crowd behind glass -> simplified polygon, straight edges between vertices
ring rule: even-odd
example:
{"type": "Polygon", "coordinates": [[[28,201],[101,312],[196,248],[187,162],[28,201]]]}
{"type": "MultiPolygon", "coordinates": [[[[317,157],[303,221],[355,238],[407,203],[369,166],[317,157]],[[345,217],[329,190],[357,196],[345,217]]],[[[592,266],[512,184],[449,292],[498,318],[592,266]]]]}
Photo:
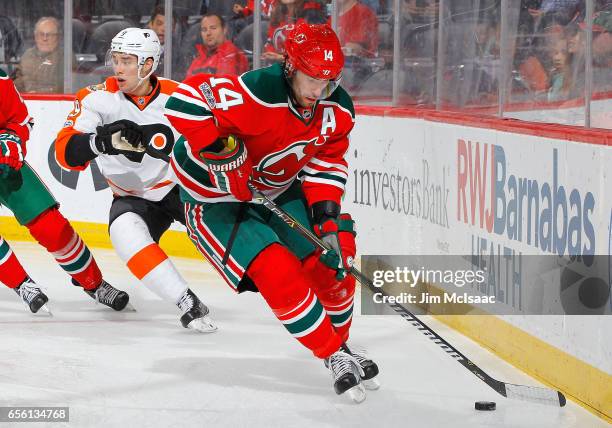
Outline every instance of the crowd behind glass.
{"type": "MultiPolygon", "coordinates": [[[[104,61],[112,37],[125,27],[152,28],[166,49],[157,73],[180,81],[196,73],[240,74],[255,67],[282,61],[286,26],[302,20],[313,23],[330,23],[338,33],[347,59],[342,84],[360,104],[389,105],[457,110],[495,115],[512,116],[511,112],[531,109],[552,112],[535,119],[568,124],[568,119],[552,113],[573,108],[590,113],[589,103],[612,98],[612,0],[262,0],[256,6],[253,0],[133,0],[129,2],[110,0],[4,0],[0,16],[0,67],[8,72],[22,93],[73,93],[82,87],[101,82],[113,72],[104,61]],[[64,58],[73,58],[70,67],[64,67],[64,58]],[[64,22],[66,11],[71,11],[72,19],[64,22]],[[258,9],[260,18],[256,22],[254,14],[258,9]],[[70,41],[62,35],[71,33],[70,41]]],[[[591,125],[612,128],[610,120],[591,125]]],[[[572,123],[589,125],[589,119],[572,123]]]]}

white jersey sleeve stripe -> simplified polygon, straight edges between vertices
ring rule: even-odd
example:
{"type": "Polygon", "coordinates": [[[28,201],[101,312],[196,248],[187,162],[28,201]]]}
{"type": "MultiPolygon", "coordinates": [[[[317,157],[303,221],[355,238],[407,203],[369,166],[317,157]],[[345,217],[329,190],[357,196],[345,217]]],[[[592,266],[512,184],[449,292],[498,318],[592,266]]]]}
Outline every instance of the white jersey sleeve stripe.
{"type": "Polygon", "coordinates": [[[180,83],[177,88],[185,91],[191,93],[194,97],[198,98],[203,101],[204,100],[200,94],[193,88],[190,86],[180,83]]]}

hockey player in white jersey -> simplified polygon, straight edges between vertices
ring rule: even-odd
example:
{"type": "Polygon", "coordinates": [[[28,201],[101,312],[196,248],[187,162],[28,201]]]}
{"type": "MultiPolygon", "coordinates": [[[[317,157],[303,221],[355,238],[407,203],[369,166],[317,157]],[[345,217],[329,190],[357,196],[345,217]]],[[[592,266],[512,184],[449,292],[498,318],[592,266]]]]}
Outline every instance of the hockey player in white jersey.
{"type": "Polygon", "coordinates": [[[103,83],[87,87],[77,93],[74,106],[56,140],[56,158],[63,168],[74,170],[84,170],[94,158],[114,195],[109,215],[109,233],[114,247],[131,272],[158,296],[177,305],[182,312],[181,325],[202,332],[211,332],[218,329],[209,316],[209,310],[192,291],[158,243],[162,235],[175,220],[185,225],[184,209],[167,160],[178,134],[164,115],[164,104],[179,83],[153,75],[159,63],[161,48],[157,35],[149,29],[128,28],[118,33],[112,40],[107,60],[115,73],[103,83]]]}

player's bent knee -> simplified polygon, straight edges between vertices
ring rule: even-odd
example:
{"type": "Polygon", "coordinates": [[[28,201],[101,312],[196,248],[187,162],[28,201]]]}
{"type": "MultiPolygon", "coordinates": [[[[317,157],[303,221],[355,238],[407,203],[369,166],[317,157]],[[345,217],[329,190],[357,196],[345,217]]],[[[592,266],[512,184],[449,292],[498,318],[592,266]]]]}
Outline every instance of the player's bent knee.
{"type": "Polygon", "coordinates": [[[298,258],[289,250],[281,244],[274,243],[260,252],[248,268],[247,273],[252,280],[259,291],[266,299],[273,298],[274,301],[279,303],[289,302],[295,299],[295,292],[299,281],[295,281],[301,276],[301,264],[298,258]]]}
{"type": "Polygon", "coordinates": [[[143,219],[137,213],[127,212],[120,215],[113,220],[109,227],[109,234],[113,245],[120,258],[125,261],[129,260],[132,256],[143,248],[154,242],[149,231],[148,227],[143,219]]]}
{"type": "Polygon", "coordinates": [[[33,220],[26,225],[31,235],[44,247],[50,251],[55,251],[65,246],[68,242],[73,237],[74,233],[73,229],[66,218],[62,215],[55,206],[44,211],[33,220]]]}

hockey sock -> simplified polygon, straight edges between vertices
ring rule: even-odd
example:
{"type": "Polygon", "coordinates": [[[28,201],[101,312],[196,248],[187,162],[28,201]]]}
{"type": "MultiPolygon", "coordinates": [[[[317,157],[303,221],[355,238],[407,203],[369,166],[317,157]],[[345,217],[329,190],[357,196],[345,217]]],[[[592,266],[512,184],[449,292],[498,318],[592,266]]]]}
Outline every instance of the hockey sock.
{"type": "Polygon", "coordinates": [[[0,281],[10,288],[16,288],[24,282],[28,276],[21,264],[18,260],[7,242],[0,236],[0,281]]]}
{"type": "Polygon", "coordinates": [[[285,247],[278,244],[272,244],[263,250],[254,260],[246,271],[274,313],[292,336],[309,349],[319,358],[326,358],[338,350],[342,342],[342,338],[337,334],[316,295],[309,277],[303,269],[298,258],[285,247]]]}
{"type": "Polygon", "coordinates": [[[320,261],[319,253],[315,253],[308,256],[303,262],[303,267],[307,272],[311,279],[314,286],[314,290],[328,315],[336,331],[342,338],[345,343],[348,339],[350,326],[352,322],[354,296],[355,288],[355,280],[351,275],[347,275],[343,280],[339,281],[336,279],[335,272],[320,261]]]}
{"type": "Polygon", "coordinates": [[[90,251],[81,238],[74,230],[68,221],[55,207],[44,212],[26,226],[31,234],[47,251],[51,253],[62,269],[68,273],[77,284],[88,290],[92,290],[99,286],[102,280],[102,275],[90,251]]]}
{"type": "Polygon", "coordinates": [[[118,255],[127,265],[128,269],[152,291],[160,297],[175,304],[179,301],[188,287],[186,282],[182,277],[166,254],[152,238],[145,222],[140,216],[134,213],[129,212],[121,215],[112,222],[109,230],[112,243],[118,255]]]}

